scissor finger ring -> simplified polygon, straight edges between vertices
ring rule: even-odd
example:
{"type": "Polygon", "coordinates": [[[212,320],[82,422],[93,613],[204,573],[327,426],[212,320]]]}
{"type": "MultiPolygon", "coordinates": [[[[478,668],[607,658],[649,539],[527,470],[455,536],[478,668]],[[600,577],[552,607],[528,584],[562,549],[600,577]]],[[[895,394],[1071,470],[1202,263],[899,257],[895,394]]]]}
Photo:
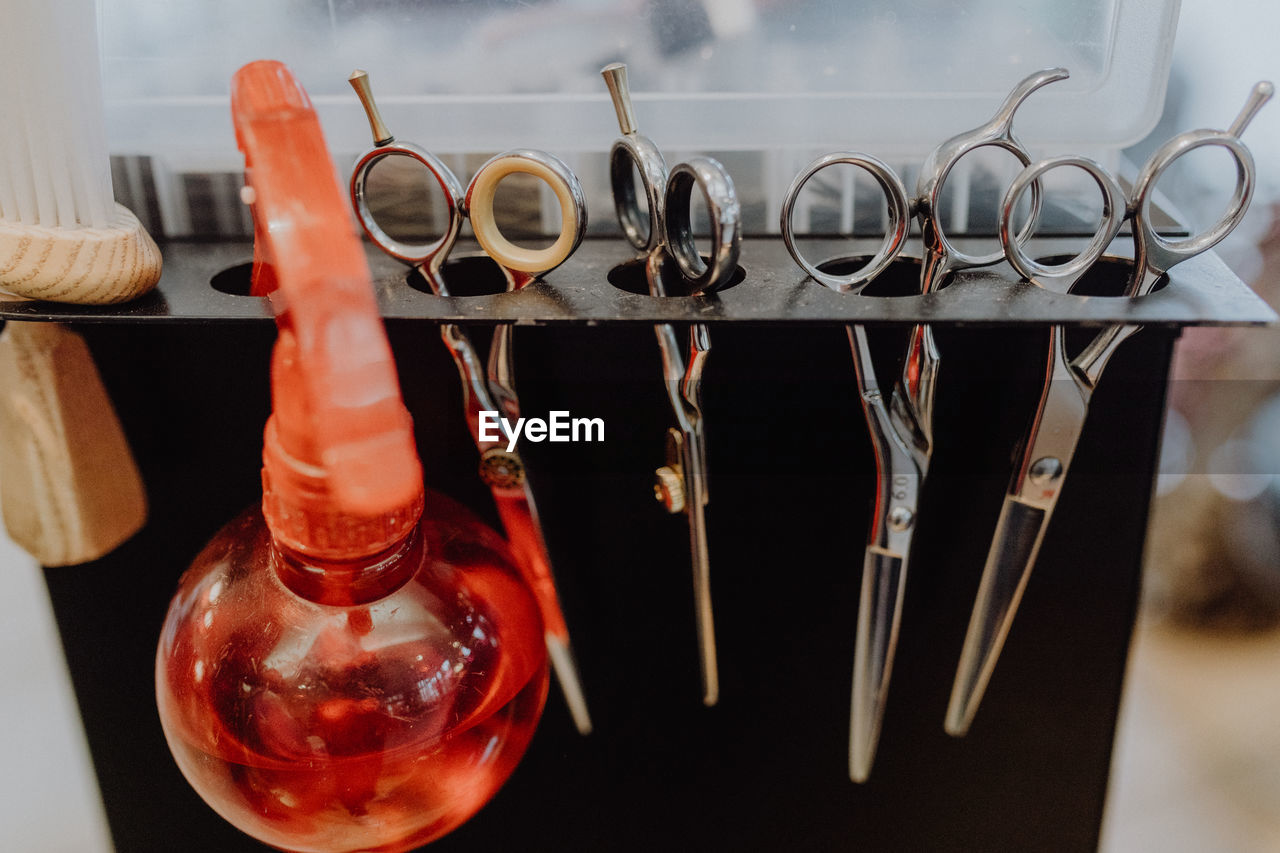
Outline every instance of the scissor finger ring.
{"type": "MultiPolygon", "coordinates": [[[[1044,286],[1048,281],[1073,282],[1098,260],[1122,227],[1126,213],[1127,202],[1123,190],[1111,174],[1092,159],[1076,156],[1065,156],[1045,160],[1023,169],[1007,190],[1002,203],[999,227],[1000,238],[1010,265],[1026,279],[1044,286]],[[1023,234],[1015,235],[1011,226],[1015,209],[1024,192],[1035,187],[1044,174],[1057,167],[1075,167],[1084,171],[1093,179],[1103,196],[1102,219],[1089,245],[1069,261],[1055,265],[1045,265],[1028,256],[1022,246],[1023,234]]],[[[1070,288],[1049,287],[1053,290],[1066,290],[1070,288]]]]}
{"type": "Polygon", "coordinates": [[[667,182],[667,168],[664,158],[651,140],[637,133],[617,139],[610,152],[610,178],[616,214],[628,242],[637,249],[644,251],[651,250],[663,236],[664,224],[662,201],[659,195],[667,182]],[[638,196],[633,168],[640,172],[640,182],[644,190],[647,212],[643,211],[638,196]]]}
{"type": "Polygon", "coordinates": [[[419,264],[438,254],[446,255],[456,239],[459,225],[457,210],[464,191],[454,174],[434,155],[415,144],[397,142],[393,139],[363,154],[356,163],[350,181],[350,194],[360,222],[371,240],[390,256],[409,264],[419,264]],[[375,166],[385,159],[394,157],[413,160],[425,167],[441,189],[447,208],[446,222],[450,225],[436,241],[422,244],[406,243],[391,237],[379,224],[369,208],[367,182],[375,166]]]}
{"type": "Polygon", "coordinates": [[[710,157],[694,157],[672,169],[667,182],[664,200],[666,242],[683,275],[688,279],[693,293],[715,290],[727,284],[737,265],[741,237],[740,208],[732,180],[721,163],[710,157]],[[703,194],[710,219],[712,253],[708,263],[703,260],[695,245],[692,221],[692,192],[695,184],[703,194]]]}
{"type": "Polygon", "coordinates": [[[477,172],[468,188],[464,203],[465,210],[471,221],[476,239],[487,254],[504,267],[521,272],[539,274],[547,272],[560,265],[577,248],[586,227],[586,210],[583,191],[577,178],[563,162],[548,153],[529,150],[519,150],[501,154],[485,163],[477,172]],[[561,213],[561,225],[558,237],[550,247],[539,250],[520,247],[509,241],[498,228],[494,214],[494,201],[499,183],[514,172],[534,175],[550,186],[557,196],[561,213]]]}
{"type": "Polygon", "coordinates": [[[810,276],[824,285],[839,292],[858,290],[877,277],[899,254],[908,234],[911,213],[904,186],[896,174],[882,161],[872,156],[853,152],[836,152],[821,157],[814,161],[794,179],[784,199],[781,217],[781,227],[784,242],[793,258],[810,276]],[[888,226],[879,250],[861,268],[846,276],[837,276],[824,272],[801,255],[795,243],[792,218],[795,204],[804,185],[821,170],[838,164],[853,165],[866,171],[874,177],[884,193],[888,207],[888,226]]]}

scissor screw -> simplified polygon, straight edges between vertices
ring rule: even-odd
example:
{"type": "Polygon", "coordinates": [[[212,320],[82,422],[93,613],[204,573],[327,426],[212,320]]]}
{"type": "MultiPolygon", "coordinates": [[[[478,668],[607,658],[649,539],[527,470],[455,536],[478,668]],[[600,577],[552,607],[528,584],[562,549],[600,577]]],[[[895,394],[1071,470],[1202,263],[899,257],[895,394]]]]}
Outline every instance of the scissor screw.
{"type": "Polygon", "coordinates": [[[525,477],[525,470],[518,456],[500,447],[491,447],[481,455],[479,469],[481,480],[492,488],[509,489],[517,489],[524,485],[525,477]]]}
{"type": "Polygon", "coordinates": [[[685,495],[682,472],[678,466],[663,466],[655,470],[654,497],[670,513],[674,514],[682,512],[685,507],[685,495]]]}
{"type": "Polygon", "coordinates": [[[1028,472],[1030,481],[1037,485],[1047,485],[1059,479],[1065,471],[1061,461],[1055,457],[1043,457],[1032,463],[1028,472]]]}
{"type": "Polygon", "coordinates": [[[897,506],[891,509],[888,518],[889,525],[894,531],[901,532],[905,531],[911,527],[914,521],[914,515],[907,507],[897,506]]]}

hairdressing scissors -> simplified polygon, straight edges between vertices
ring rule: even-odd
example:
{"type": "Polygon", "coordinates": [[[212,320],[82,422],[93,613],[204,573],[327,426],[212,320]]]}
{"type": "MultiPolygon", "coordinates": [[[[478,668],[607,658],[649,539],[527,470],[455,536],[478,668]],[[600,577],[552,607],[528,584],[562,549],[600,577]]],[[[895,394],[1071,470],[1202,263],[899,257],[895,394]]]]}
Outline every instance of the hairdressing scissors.
{"type": "MultiPolygon", "coordinates": [[[[839,292],[859,292],[901,254],[913,215],[919,218],[924,246],[921,279],[922,293],[937,291],[951,271],[996,263],[1004,258],[1002,251],[980,256],[962,252],[952,244],[938,216],[939,202],[947,178],[960,158],[979,147],[993,146],[1008,150],[1026,166],[1031,156],[1011,132],[1015,110],[1035,89],[1068,76],[1065,69],[1046,69],[1023,79],[986,124],[943,142],[926,158],[917,182],[915,198],[909,200],[904,185],[892,169],[875,157],[854,152],[837,152],[818,158],[797,176],[785,196],[781,217],[782,236],[795,261],[818,282],[839,292]],[[837,164],[849,164],[869,172],[884,193],[888,208],[887,230],[878,251],[860,268],[844,276],[827,273],[803,257],[795,243],[792,221],[794,206],[802,188],[818,171],[837,164]]],[[[940,358],[929,325],[913,326],[900,379],[888,395],[882,392],[873,367],[864,326],[847,326],[859,393],[870,434],[879,483],[864,558],[855,648],[850,720],[849,773],[854,782],[864,782],[869,776],[882,724],[900,622],[911,543],[917,520],[919,498],[932,456],[933,404],[940,358]]],[[[1033,183],[1029,230],[1038,217],[1041,202],[1038,184],[1033,183]]]]}
{"type": "MultiPolygon", "coordinates": [[[[662,270],[667,255],[673,258],[692,293],[710,292],[726,285],[736,269],[741,237],[740,208],[731,178],[719,162],[709,157],[694,157],[668,171],[664,158],[653,142],[638,132],[624,64],[612,63],[601,70],[612,97],[622,135],[612,146],[610,156],[610,176],[616,213],[630,245],[646,254],[646,275],[651,296],[666,296],[662,270]],[[704,196],[710,217],[711,255],[705,262],[695,244],[691,218],[692,192],[696,185],[704,196]],[[639,174],[648,212],[642,212],[632,168],[639,174]]],[[[719,690],[705,513],[708,498],[706,448],[701,403],[701,377],[711,345],[706,325],[695,323],[690,325],[688,355],[683,354],[672,324],[655,325],[669,397],[678,427],[668,431],[666,465],[656,471],[655,495],[671,513],[683,512],[688,519],[696,617],[704,704],[715,705],[719,690]]]]}
{"type": "MultiPolygon", "coordinates": [[[[586,228],[585,199],[578,179],[561,160],[540,151],[516,150],[497,155],[481,166],[464,192],[458,179],[438,158],[414,143],[396,141],[381,119],[365,72],[357,70],[349,77],[370,122],[375,144],[357,159],[350,182],[350,194],[359,221],[371,240],[387,254],[416,267],[436,295],[449,296],[442,268],[457,239],[464,217],[470,219],[477,242],[502,270],[509,291],[518,290],[561,264],[576,249],[586,228]],[[429,171],[444,195],[449,218],[443,235],[431,244],[407,244],[393,239],[378,224],[369,210],[366,186],[370,172],[383,158],[399,156],[415,160],[429,171]],[[558,239],[546,249],[532,250],[513,245],[498,231],[492,207],[499,182],[513,173],[528,173],[541,179],[556,192],[563,218],[558,239]]],[[[465,415],[480,456],[480,475],[489,487],[516,558],[536,596],[545,625],[547,647],[557,679],[578,730],[589,734],[591,724],[534,499],[518,452],[507,449],[510,438],[506,425],[499,420],[500,439],[489,438],[479,423],[480,411],[495,411],[513,424],[519,417],[519,402],[514,385],[512,327],[505,323],[496,327],[484,370],[474,345],[462,326],[442,324],[441,335],[458,368],[463,386],[465,415]]]]}
{"type": "MultiPolygon", "coordinates": [[[[1159,148],[1140,171],[1128,198],[1113,176],[1094,161],[1080,157],[1057,157],[1026,167],[1010,186],[1001,205],[1000,236],[1010,263],[1027,280],[1052,291],[1066,293],[1093,267],[1118,233],[1125,219],[1131,220],[1135,254],[1125,296],[1145,296],[1170,268],[1213,247],[1233,230],[1246,213],[1254,187],[1255,169],[1252,155],[1238,138],[1274,91],[1271,82],[1259,82],[1228,131],[1194,130],[1178,135],[1159,148]],[[1091,176],[1103,195],[1102,221],[1090,244],[1071,261],[1046,266],[1029,257],[1012,231],[1013,211],[1023,193],[1049,171],[1062,167],[1079,168],[1091,176]],[[1150,210],[1154,188],[1163,173],[1184,154],[1207,145],[1224,147],[1236,163],[1237,180],[1233,198],[1217,223],[1197,236],[1172,242],[1159,234],[1151,225],[1150,210]]],[[[969,624],[945,722],[946,731],[956,736],[967,733],[1003,646],[1039,552],[1088,413],[1091,396],[1112,354],[1140,326],[1118,325],[1103,329],[1074,359],[1066,353],[1063,327],[1051,327],[1045,383],[999,516],[969,624]]]]}

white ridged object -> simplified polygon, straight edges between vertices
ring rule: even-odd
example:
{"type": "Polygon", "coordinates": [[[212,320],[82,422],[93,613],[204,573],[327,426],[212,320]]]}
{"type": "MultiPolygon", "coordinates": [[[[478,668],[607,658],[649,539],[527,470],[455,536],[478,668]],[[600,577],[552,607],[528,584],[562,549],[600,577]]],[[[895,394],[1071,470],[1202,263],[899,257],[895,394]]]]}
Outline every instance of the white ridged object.
{"type": "MultiPolygon", "coordinates": [[[[8,0],[0,33],[0,169],[0,288],[28,298],[74,303],[101,304],[127,301],[154,288],[162,271],[159,249],[133,213],[114,202],[105,134],[94,0],[8,0]]],[[[125,437],[85,342],[79,335],[57,324],[10,321],[0,336],[0,502],[9,536],[46,566],[81,563],[103,556],[134,534],[146,521],[145,491],[125,437]]]]}
{"type": "Polygon", "coordinates": [[[129,300],[149,290],[158,282],[161,268],[160,252],[135,215],[114,201],[105,128],[94,0],[11,0],[6,5],[4,26],[0,28],[0,74],[7,83],[0,89],[0,223],[0,288],[25,297],[64,302],[100,304],[129,300]]]}

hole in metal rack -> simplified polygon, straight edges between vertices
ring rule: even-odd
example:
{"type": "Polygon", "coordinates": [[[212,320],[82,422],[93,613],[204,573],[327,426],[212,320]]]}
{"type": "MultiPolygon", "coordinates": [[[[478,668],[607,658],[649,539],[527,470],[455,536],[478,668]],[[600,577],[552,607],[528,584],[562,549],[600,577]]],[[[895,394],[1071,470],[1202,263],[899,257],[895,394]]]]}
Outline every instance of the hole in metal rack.
{"type": "MultiPolygon", "coordinates": [[[[859,291],[860,295],[891,298],[920,295],[920,273],[921,263],[918,259],[904,258],[897,258],[872,281],[859,291]]],[[[870,259],[870,255],[837,258],[817,264],[817,268],[825,273],[838,276],[845,276],[853,273],[865,266],[870,259]]]]}
{"type": "MultiPolygon", "coordinates": [[[[1073,287],[1071,293],[1078,296],[1117,298],[1129,298],[1124,295],[1124,290],[1128,284],[1133,264],[1130,259],[1104,256],[1087,271],[1073,287]]],[[[1074,256],[1068,253],[1037,258],[1037,262],[1044,265],[1059,265],[1072,260],[1074,256]]],[[[1168,275],[1162,275],[1151,289],[1151,293],[1161,290],[1168,285],[1168,275]]]]}
{"type": "Polygon", "coordinates": [[[234,296],[251,296],[251,282],[252,262],[246,262],[225,269],[215,274],[210,280],[210,285],[216,290],[222,293],[234,296]]]}
{"type": "MultiPolygon", "coordinates": [[[[646,270],[646,258],[638,258],[615,266],[607,273],[607,281],[616,288],[625,292],[641,295],[650,295],[648,280],[646,270]]],[[[688,285],[675,262],[669,255],[664,255],[661,274],[667,297],[689,297],[688,285]]],[[[742,282],[746,276],[745,268],[738,264],[728,282],[714,292],[722,292],[742,282]]],[[[710,264],[710,259],[704,255],[703,261],[710,264]]]]}
{"type": "MultiPolygon", "coordinates": [[[[441,272],[449,296],[464,298],[490,296],[506,292],[508,288],[506,276],[500,266],[486,255],[477,253],[459,255],[448,259],[443,266],[441,272]]],[[[415,266],[406,275],[406,282],[411,288],[429,294],[435,293],[420,270],[415,266]]]]}

